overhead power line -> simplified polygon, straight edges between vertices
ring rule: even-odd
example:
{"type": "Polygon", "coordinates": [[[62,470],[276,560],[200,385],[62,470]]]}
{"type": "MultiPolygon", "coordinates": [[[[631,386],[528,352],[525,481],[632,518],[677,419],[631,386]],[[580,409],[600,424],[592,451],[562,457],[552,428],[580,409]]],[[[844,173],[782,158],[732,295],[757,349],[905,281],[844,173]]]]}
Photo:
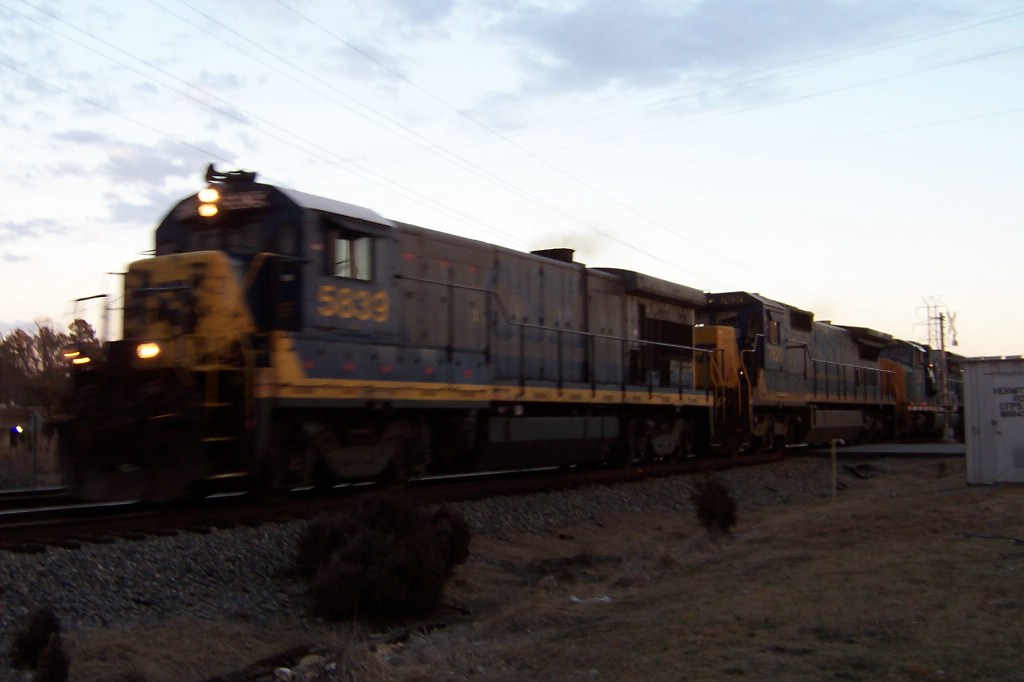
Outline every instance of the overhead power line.
{"type": "MultiPolygon", "coordinates": [[[[374,183],[413,198],[418,201],[438,208],[451,215],[457,216],[490,231],[496,231],[509,238],[518,240],[514,235],[510,235],[456,210],[432,198],[394,181],[352,160],[338,154],[328,147],[314,140],[310,140],[278,126],[254,113],[239,108],[233,102],[229,102],[163,69],[74,26],[30,3],[24,3],[57,21],[61,22],[116,51],[143,64],[148,68],[189,88],[193,88],[202,93],[205,98],[197,98],[190,92],[153,79],[152,76],[127,65],[123,61],[104,55],[104,57],[149,79],[198,104],[214,111],[219,115],[226,115],[232,118],[233,122],[249,126],[260,133],[320,160],[351,172],[350,167],[357,170],[365,177],[374,183]],[[233,117],[229,113],[202,100],[207,97],[216,100],[229,107],[236,108],[251,119],[260,123],[261,128],[240,117],[233,117]]],[[[591,224],[503,179],[499,176],[464,159],[445,146],[427,138],[415,130],[374,110],[370,110],[361,102],[344,94],[334,85],[309,73],[299,65],[285,59],[279,54],[271,52],[243,34],[226,25],[207,13],[202,12],[186,2],[182,2],[186,6],[213,22],[224,30],[229,31],[250,46],[261,50],[297,72],[305,74],[308,80],[301,83],[303,87],[351,111],[361,108],[365,117],[386,130],[426,149],[467,171],[471,172],[556,214],[582,225],[588,229],[647,257],[667,265],[675,271],[684,272],[677,260],[669,260],[638,245],[633,241],[624,240],[609,232],[591,224]],[[349,107],[341,99],[346,99],[357,104],[349,107]],[[338,95],[338,97],[331,96],[324,88],[338,95]]],[[[355,52],[413,88],[429,97],[492,136],[504,142],[525,155],[607,201],[619,207],[651,225],[662,230],[672,237],[691,244],[704,251],[761,277],[778,281],[783,281],[767,273],[760,272],[739,261],[717,252],[701,242],[687,237],[671,227],[639,210],[634,206],[620,200],[590,183],[552,163],[537,153],[450,103],[370,54],[333,32],[326,30],[314,20],[289,6],[281,0],[277,0],[278,4],[355,52]]],[[[733,115],[765,106],[777,106],[846,90],[919,74],[941,68],[1011,52],[1022,48],[1014,47],[1007,50],[972,57],[951,63],[841,87],[810,93],[805,93],[800,96],[735,111],[717,114],[717,116],[733,115]]],[[[48,83],[44,80],[20,70],[39,82],[43,82],[58,90],[138,125],[169,139],[175,139],[170,135],[164,134],[153,127],[134,120],[94,101],[81,97],[67,89],[48,83]]],[[[235,46],[228,46],[282,74],[285,73],[271,62],[259,58],[235,46]]],[[[150,0],[152,4],[185,22],[182,17],[163,7],[158,3],[150,0]]],[[[989,23],[1022,14],[1018,12],[998,19],[991,19],[989,23]]],[[[664,128],[635,131],[629,134],[641,134],[664,128]]],[[[75,40],[77,44],[92,50],[98,54],[102,53],[75,40]]],[[[198,150],[194,145],[175,140],[174,141],[198,150]]],[[[826,141],[813,141],[805,144],[820,144],[826,141]]],[[[194,23],[186,22],[193,29],[197,28],[194,23]]],[[[616,137],[608,137],[601,141],[617,139],[616,137]]],[[[214,158],[226,161],[215,155],[210,155],[214,158]]],[[[799,146],[799,142],[789,146],[799,146]]],[[[73,39],[58,33],[69,40],[73,39]]]]}

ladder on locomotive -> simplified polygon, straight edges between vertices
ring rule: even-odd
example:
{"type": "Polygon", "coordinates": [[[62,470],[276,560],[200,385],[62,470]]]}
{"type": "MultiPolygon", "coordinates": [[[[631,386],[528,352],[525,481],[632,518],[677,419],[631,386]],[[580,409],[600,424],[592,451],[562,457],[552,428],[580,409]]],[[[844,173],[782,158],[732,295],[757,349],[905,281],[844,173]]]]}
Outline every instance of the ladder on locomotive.
{"type": "Polygon", "coordinates": [[[201,377],[202,400],[201,404],[202,412],[200,443],[208,481],[248,477],[249,473],[244,452],[247,436],[254,428],[254,416],[252,394],[253,365],[250,353],[245,353],[246,360],[242,367],[226,365],[208,365],[195,368],[201,377]]]}
{"type": "Polygon", "coordinates": [[[726,422],[728,406],[727,389],[722,357],[725,351],[717,349],[709,355],[709,370],[713,399],[713,415],[715,424],[722,424],[726,422]]]}

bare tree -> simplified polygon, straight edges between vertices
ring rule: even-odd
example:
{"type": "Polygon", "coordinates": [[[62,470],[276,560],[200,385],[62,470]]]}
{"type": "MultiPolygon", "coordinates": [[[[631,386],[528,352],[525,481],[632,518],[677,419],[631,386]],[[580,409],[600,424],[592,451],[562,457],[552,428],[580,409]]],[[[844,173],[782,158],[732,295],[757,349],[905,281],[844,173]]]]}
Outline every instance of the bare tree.
{"type": "Polygon", "coordinates": [[[0,343],[0,401],[6,404],[23,405],[27,404],[28,400],[30,371],[33,364],[32,357],[34,353],[34,337],[21,329],[16,329],[5,336],[0,343]]]}
{"type": "Polygon", "coordinates": [[[42,408],[48,416],[59,403],[69,386],[70,372],[63,352],[67,346],[74,345],[86,353],[95,353],[99,346],[94,329],[86,320],[76,319],[68,326],[68,333],[57,331],[49,321],[36,321],[36,334],[30,334],[22,329],[14,330],[0,340],[0,403],[42,408]]]}

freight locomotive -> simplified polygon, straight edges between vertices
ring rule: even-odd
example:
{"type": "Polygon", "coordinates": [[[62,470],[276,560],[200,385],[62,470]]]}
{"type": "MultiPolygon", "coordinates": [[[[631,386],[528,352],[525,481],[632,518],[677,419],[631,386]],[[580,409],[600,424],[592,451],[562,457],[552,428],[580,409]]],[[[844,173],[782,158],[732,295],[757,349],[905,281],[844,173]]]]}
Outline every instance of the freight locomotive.
{"type": "MultiPolygon", "coordinates": [[[[109,343],[94,357],[75,357],[74,387],[61,423],[61,459],[68,485],[83,499],[137,498],[158,501],[222,489],[279,489],[366,480],[404,481],[422,474],[560,465],[601,465],[890,434],[914,422],[907,403],[915,394],[925,349],[875,331],[816,322],[811,313],[749,293],[713,294],[629,270],[585,267],[565,248],[525,253],[387,219],[368,209],[258,182],[254,172],[220,172],[209,166],[206,189],[179,202],[156,229],[155,256],[131,264],[125,277],[123,339],[109,343]]],[[[936,415],[956,412],[955,394],[932,389],[929,404],[936,415]]]]}

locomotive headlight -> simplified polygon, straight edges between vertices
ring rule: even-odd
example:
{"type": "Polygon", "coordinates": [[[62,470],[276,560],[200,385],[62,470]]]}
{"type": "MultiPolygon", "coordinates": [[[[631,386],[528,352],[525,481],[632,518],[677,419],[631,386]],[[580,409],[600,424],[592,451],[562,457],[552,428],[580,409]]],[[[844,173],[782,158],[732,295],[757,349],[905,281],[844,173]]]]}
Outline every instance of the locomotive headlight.
{"type": "Polygon", "coordinates": [[[63,351],[63,357],[74,365],[83,365],[92,362],[88,355],[83,354],[80,349],[75,346],[66,346],[63,351]]]}
{"type": "Polygon", "coordinates": [[[216,204],[220,199],[219,191],[212,187],[208,187],[198,192],[197,197],[200,203],[198,210],[199,216],[208,218],[215,216],[219,211],[218,207],[216,204]]]}
{"type": "Polygon", "coordinates": [[[159,344],[152,342],[145,343],[142,343],[137,346],[136,351],[137,357],[144,360],[157,357],[161,351],[159,344]]]}

